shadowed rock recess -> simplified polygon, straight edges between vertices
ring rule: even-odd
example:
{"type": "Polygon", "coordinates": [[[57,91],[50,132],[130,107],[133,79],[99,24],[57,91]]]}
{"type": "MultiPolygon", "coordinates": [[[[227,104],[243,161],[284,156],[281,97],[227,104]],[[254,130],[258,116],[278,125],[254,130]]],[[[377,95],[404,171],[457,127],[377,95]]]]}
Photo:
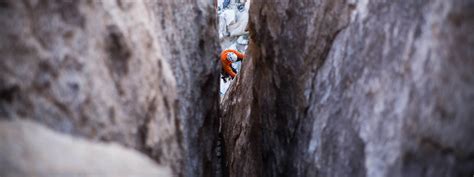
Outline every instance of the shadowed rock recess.
{"type": "MultiPolygon", "coordinates": [[[[0,7],[0,92],[0,115],[3,123],[19,119],[28,119],[38,124],[42,124],[59,133],[66,134],[94,141],[113,142],[129,148],[138,150],[152,158],[158,164],[171,166],[176,176],[210,176],[211,172],[213,153],[212,148],[217,136],[218,82],[219,72],[217,60],[218,44],[213,5],[211,1],[201,0],[191,2],[182,0],[57,0],[0,0],[0,7]]],[[[45,137],[44,146],[55,146],[54,141],[45,137]]],[[[8,170],[0,172],[0,176],[9,175],[10,168],[0,168],[8,170]]],[[[133,176],[142,176],[134,171],[128,171],[133,176]]],[[[99,174],[87,174],[92,170],[85,170],[85,175],[95,176],[99,174]]],[[[117,152],[104,150],[96,153],[110,153],[117,152]]],[[[33,134],[26,127],[23,133],[33,134]]],[[[60,155],[68,158],[67,151],[60,155]]],[[[116,160],[127,158],[118,155],[116,160]]],[[[78,174],[61,174],[65,176],[72,176],[78,174]]],[[[0,153],[6,154],[11,153],[7,150],[0,153]]],[[[10,165],[1,162],[2,167],[10,165]]],[[[18,161],[26,160],[19,156],[18,161]]],[[[4,139],[10,136],[0,135],[4,139]]],[[[109,158],[107,154],[102,155],[109,158]]]]}
{"type": "Polygon", "coordinates": [[[227,171],[229,176],[319,176],[323,177],[340,176],[397,177],[470,176],[474,174],[474,85],[474,2],[466,0],[402,1],[382,0],[376,1],[360,0],[356,1],[348,0],[252,0],[250,12],[250,24],[251,42],[249,52],[250,58],[245,61],[241,72],[221,104],[221,118],[227,171]]]}

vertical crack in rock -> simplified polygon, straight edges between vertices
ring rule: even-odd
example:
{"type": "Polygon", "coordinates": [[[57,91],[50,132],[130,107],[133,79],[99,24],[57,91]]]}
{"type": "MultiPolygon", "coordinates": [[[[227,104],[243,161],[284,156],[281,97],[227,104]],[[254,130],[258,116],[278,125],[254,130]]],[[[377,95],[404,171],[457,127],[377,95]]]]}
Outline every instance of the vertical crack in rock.
{"type": "Polygon", "coordinates": [[[139,171],[157,174],[168,174],[156,163],[171,167],[177,177],[212,176],[366,176],[370,177],[469,176],[474,173],[474,123],[474,52],[474,2],[466,0],[375,1],[363,0],[253,0],[250,11],[250,49],[238,75],[219,106],[218,80],[219,75],[218,37],[212,0],[189,1],[179,0],[139,0],[133,1],[111,0],[95,1],[1,0],[0,5],[0,71],[0,141],[1,176],[34,176],[32,168],[55,169],[62,174],[72,173],[59,162],[67,158],[78,162],[77,170],[85,174],[95,170],[107,172],[104,176],[116,176],[117,169],[124,170],[122,174],[135,174],[139,171]],[[86,166],[92,157],[83,155],[90,151],[109,166],[86,166]],[[44,157],[65,150],[69,152],[50,160],[44,157]]]}
{"type": "Polygon", "coordinates": [[[227,162],[225,155],[225,142],[221,133],[219,133],[218,138],[215,145],[215,158],[214,160],[215,162],[213,170],[214,168],[214,175],[212,176],[219,177],[228,177],[229,175],[227,169],[228,169],[227,162]]]}
{"type": "Polygon", "coordinates": [[[252,57],[244,66],[242,70],[242,77],[233,86],[222,106],[224,110],[223,125],[225,139],[234,143],[225,142],[229,150],[227,155],[231,165],[229,169],[231,176],[282,176],[295,174],[297,158],[293,159],[296,155],[298,145],[300,122],[308,123],[303,114],[308,107],[304,97],[304,81],[312,77],[310,72],[322,64],[337,34],[348,21],[348,9],[343,2],[322,2],[321,7],[324,11],[311,11],[318,4],[314,2],[301,2],[282,5],[275,2],[264,3],[256,1],[251,5],[251,38],[250,53],[252,57]],[[256,154],[251,157],[242,153],[256,154]],[[332,16],[328,13],[339,14],[339,16],[332,16]],[[248,71],[246,67],[253,67],[248,71]],[[239,88],[239,86],[252,88],[239,88]],[[239,112],[250,112],[245,114],[239,112]]]}

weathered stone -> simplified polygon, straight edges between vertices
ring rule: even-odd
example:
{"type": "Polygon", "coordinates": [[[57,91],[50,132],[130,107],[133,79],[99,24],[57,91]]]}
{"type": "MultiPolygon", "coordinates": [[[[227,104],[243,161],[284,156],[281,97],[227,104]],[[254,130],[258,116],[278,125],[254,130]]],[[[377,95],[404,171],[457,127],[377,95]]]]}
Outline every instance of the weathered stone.
{"type": "Polygon", "coordinates": [[[6,119],[15,119],[19,118],[32,119],[60,132],[93,140],[118,143],[142,151],[161,164],[172,166],[179,176],[209,176],[211,169],[212,146],[217,133],[218,77],[217,56],[217,33],[211,1],[201,0],[192,2],[171,0],[138,0],[134,1],[122,0],[63,0],[59,1],[39,0],[7,0],[0,2],[0,56],[0,115],[6,119]]]}
{"type": "Polygon", "coordinates": [[[183,164],[188,170],[184,171],[185,176],[211,176],[214,156],[213,149],[216,141],[218,130],[218,108],[219,84],[218,36],[216,24],[216,13],[212,1],[204,0],[193,1],[177,0],[173,0],[161,1],[151,1],[157,3],[155,9],[157,21],[160,21],[157,28],[162,30],[159,39],[161,43],[169,45],[167,50],[163,50],[164,58],[170,63],[177,82],[177,88],[178,100],[172,105],[176,111],[176,117],[179,122],[181,130],[183,154],[183,164]]]}
{"type": "Polygon", "coordinates": [[[261,1],[252,1],[250,13],[251,31],[250,59],[245,61],[240,75],[224,99],[221,118],[226,150],[226,156],[230,176],[440,176],[468,176],[474,173],[474,143],[471,138],[474,133],[474,59],[474,35],[474,2],[464,0],[442,1],[345,1],[341,0],[261,1]]]}
{"type": "Polygon", "coordinates": [[[171,170],[157,165],[148,157],[132,149],[127,149],[117,144],[108,144],[88,141],[83,139],[77,138],[54,132],[34,122],[21,120],[5,121],[0,121],[0,176],[5,177],[27,177],[31,176],[40,177],[66,177],[73,176],[96,177],[114,177],[118,176],[129,177],[158,176],[162,177],[171,176],[171,170]]]}

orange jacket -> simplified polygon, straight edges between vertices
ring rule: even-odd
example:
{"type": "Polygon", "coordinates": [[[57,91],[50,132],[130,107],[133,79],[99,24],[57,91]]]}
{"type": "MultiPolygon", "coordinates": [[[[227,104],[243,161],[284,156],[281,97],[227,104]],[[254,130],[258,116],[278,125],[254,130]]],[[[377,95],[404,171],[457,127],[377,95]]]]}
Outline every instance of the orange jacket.
{"type": "Polygon", "coordinates": [[[227,49],[222,52],[220,57],[223,69],[223,70],[233,78],[237,75],[236,74],[233,70],[231,65],[232,63],[231,61],[227,60],[227,55],[230,51],[231,52],[237,55],[238,59],[244,59],[246,55],[239,52],[236,50],[231,49],[227,49]]]}

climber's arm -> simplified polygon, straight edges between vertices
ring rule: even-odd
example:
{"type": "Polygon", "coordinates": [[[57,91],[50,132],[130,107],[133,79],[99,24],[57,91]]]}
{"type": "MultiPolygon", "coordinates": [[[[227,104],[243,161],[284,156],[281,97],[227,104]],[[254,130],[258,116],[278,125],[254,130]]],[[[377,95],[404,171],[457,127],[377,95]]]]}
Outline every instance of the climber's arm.
{"type": "Polygon", "coordinates": [[[245,58],[245,54],[241,53],[237,51],[236,54],[239,59],[243,60],[245,58]]]}
{"type": "Polygon", "coordinates": [[[224,71],[229,74],[232,78],[235,78],[236,74],[233,70],[231,66],[229,65],[224,65],[223,68],[224,66],[224,71]]]}

